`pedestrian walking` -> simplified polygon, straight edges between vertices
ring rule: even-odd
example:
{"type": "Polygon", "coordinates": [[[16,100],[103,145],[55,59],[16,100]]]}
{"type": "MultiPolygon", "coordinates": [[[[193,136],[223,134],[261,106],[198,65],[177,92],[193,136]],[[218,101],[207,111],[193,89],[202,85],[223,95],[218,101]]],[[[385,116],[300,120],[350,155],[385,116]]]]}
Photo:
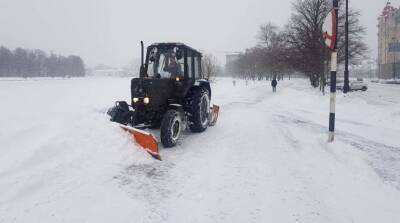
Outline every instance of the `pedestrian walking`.
{"type": "Polygon", "coordinates": [[[275,77],[271,82],[271,84],[274,94],[276,91],[277,81],[275,77]]]}

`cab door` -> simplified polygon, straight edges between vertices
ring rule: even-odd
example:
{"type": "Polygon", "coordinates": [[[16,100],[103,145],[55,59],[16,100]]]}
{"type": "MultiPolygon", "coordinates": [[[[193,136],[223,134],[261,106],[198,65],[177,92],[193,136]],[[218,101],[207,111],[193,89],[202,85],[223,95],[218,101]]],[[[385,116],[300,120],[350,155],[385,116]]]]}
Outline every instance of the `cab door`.
{"type": "Polygon", "coordinates": [[[187,93],[193,85],[195,81],[195,75],[194,56],[190,50],[188,50],[185,52],[184,63],[184,77],[182,81],[182,89],[180,93],[181,97],[185,97],[187,93]]]}

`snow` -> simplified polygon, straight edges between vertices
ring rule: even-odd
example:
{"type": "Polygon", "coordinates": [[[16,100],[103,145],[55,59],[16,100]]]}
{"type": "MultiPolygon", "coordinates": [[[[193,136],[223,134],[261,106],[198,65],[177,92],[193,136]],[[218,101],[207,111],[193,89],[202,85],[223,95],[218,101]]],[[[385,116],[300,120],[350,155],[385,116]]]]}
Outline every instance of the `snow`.
{"type": "Polygon", "coordinates": [[[155,160],[132,143],[129,136],[114,123],[109,122],[105,112],[116,100],[129,100],[129,78],[73,78],[69,79],[0,79],[0,223],[19,222],[247,222],[400,222],[400,106],[400,86],[370,83],[368,92],[356,92],[346,95],[338,92],[337,105],[336,141],[332,144],[327,143],[327,130],[329,106],[329,93],[324,96],[317,90],[310,88],[308,81],[301,79],[283,80],[278,83],[278,92],[274,95],[268,81],[259,82],[236,80],[236,87],[229,78],[218,79],[213,85],[213,103],[220,104],[220,115],[217,125],[200,134],[185,132],[178,146],[170,149],[161,149],[162,162],[155,160]]]}

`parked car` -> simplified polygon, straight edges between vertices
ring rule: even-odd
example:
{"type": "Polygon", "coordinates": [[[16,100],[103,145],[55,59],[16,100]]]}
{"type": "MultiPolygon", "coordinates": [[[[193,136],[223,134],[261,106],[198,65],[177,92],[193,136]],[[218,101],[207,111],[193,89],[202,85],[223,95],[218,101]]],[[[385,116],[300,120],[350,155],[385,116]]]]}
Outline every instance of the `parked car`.
{"type": "MultiPolygon", "coordinates": [[[[368,87],[366,83],[362,81],[358,81],[359,80],[355,81],[350,81],[349,85],[350,91],[359,91],[357,90],[365,91],[369,88],[368,87]]],[[[344,85],[344,81],[339,79],[338,78],[336,85],[336,89],[339,90],[343,90],[344,85]]],[[[326,84],[329,86],[329,83],[326,84]]]]}
{"type": "Polygon", "coordinates": [[[366,91],[368,88],[367,84],[362,81],[351,81],[349,85],[351,91],[358,91],[356,90],[366,91]]]}

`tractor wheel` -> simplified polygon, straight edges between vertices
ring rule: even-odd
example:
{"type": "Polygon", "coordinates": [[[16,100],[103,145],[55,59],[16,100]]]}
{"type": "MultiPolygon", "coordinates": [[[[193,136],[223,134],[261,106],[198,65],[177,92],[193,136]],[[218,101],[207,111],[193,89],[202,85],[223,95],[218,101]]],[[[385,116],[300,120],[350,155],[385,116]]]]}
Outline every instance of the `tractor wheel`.
{"type": "Polygon", "coordinates": [[[165,113],[165,114],[162,120],[160,133],[161,139],[162,144],[166,147],[172,147],[176,145],[179,138],[183,126],[182,125],[182,120],[180,115],[178,111],[171,109],[165,113]]]}
{"type": "Polygon", "coordinates": [[[202,132],[206,130],[209,124],[210,104],[210,100],[209,93],[206,89],[202,88],[199,88],[194,90],[192,97],[191,110],[188,112],[190,113],[189,118],[189,127],[192,132],[202,132]]]}

